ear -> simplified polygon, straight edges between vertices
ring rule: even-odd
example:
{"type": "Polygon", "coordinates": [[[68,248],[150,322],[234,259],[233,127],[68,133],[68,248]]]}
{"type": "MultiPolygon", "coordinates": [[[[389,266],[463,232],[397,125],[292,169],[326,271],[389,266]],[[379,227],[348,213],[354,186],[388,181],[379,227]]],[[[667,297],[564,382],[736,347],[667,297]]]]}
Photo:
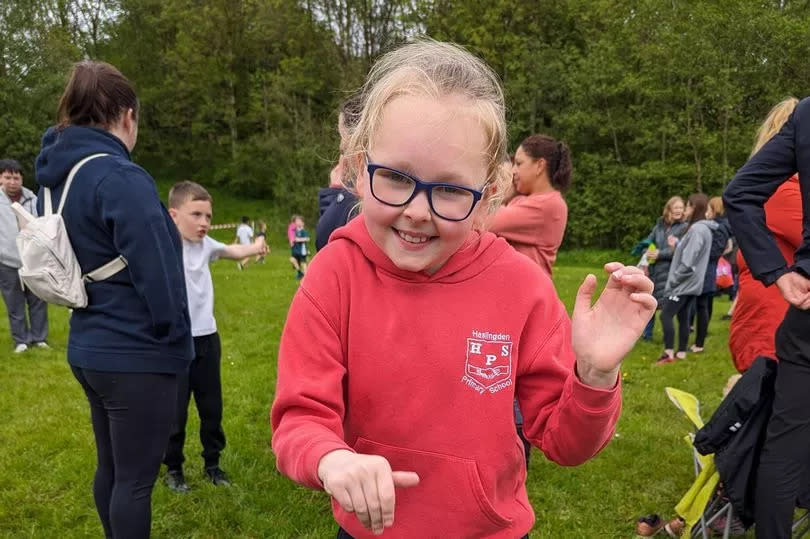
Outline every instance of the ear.
{"type": "Polygon", "coordinates": [[[365,159],[362,153],[358,153],[355,157],[347,158],[353,160],[354,170],[356,171],[355,182],[355,189],[359,197],[362,198],[366,183],[368,180],[368,172],[366,166],[365,159]]]}
{"type": "Polygon", "coordinates": [[[178,212],[176,208],[169,208],[168,211],[171,217],[175,223],[177,222],[178,212]]]}
{"type": "Polygon", "coordinates": [[[541,157],[541,158],[537,159],[535,163],[536,168],[536,172],[538,176],[542,175],[547,169],[548,168],[548,164],[546,160],[547,159],[541,157]]]}

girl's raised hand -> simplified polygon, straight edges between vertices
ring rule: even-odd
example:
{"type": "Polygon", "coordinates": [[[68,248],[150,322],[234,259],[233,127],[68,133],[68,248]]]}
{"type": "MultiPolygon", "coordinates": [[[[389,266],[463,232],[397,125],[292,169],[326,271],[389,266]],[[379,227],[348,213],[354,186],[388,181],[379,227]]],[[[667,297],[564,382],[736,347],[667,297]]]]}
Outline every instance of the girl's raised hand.
{"type": "Polygon", "coordinates": [[[577,294],[572,320],[572,345],[577,358],[577,370],[580,380],[588,386],[609,388],[615,385],[622,359],[632,348],[655,311],[657,303],[652,295],[653,283],[639,268],[612,262],[603,267],[609,275],[609,279],[597,302],[592,305],[592,300],[596,287],[596,277],[591,274],[586,277],[577,294]]]}
{"type": "Polygon", "coordinates": [[[354,513],[364,526],[379,535],[388,527],[393,526],[395,503],[395,488],[403,488],[415,486],[419,483],[419,477],[415,472],[392,471],[388,461],[382,456],[353,453],[347,450],[335,450],[323,456],[318,465],[318,475],[324,486],[324,490],[334,498],[345,511],[354,513]]]}

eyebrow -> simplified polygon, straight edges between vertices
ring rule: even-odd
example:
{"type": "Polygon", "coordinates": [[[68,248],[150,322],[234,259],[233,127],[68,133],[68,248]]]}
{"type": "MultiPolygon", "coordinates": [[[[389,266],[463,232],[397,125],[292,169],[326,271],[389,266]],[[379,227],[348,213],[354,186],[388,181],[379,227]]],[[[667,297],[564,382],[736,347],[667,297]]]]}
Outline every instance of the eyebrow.
{"type": "Polygon", "coordinates": [[[408,164],[401,162],[384,163],[375,161],[372,158],[371,163],[395,169],[415,177],[428,183],[457,183],[464,180],[475,181],[475,178],[468,178],[465,176],[454,172],[444,171],[430,179],[423,178],[423,177],[416,174],[408,164]]]}

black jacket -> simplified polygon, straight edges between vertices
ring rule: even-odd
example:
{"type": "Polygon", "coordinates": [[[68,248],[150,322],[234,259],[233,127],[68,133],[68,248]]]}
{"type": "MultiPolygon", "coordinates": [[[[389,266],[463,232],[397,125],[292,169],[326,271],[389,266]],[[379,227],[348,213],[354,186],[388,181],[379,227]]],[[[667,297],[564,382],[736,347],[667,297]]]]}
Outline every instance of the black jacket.
{"type": "Polygon", "coordinates": [[[315,246],[317,250],[321,250],[327,243],[332,232],[346,223],[358,214],[358,199],[348,190],[341,188],[321,188],[318,194],[319,200],[319,219],[316,228],[315,246]]]}
{"type": "Polygon", "coordinates": [[[747,529],[754,523],[754,506],[755,482],[760,452],[764,443],[774,397],[774,386],[777,369],[776,361],[759,355],[723,401],[707,423],[696,435],[694,445],[700,453],[706,455],[714,453],[714,461],[726,494],[731,502],[735,512],[747,529]]]}
{"type": "Polygon", "coordinates": [[[778,134],[765,144],[737,173],[726,189],[723,198],[727,215],[752,274],[766,285],[774,283],[781,275],[793,269],[810,277],[810,212],[805,211],[803,218],[803,244],[796,252],[793,268],[788,268],[785,260],[767,228],[763,206],[780,185],[798,172],[804,208],[810,208],[810,98],[804,98],[798,105],[778,134]]]}
{"type": "Polygon", "coordinates": [[[728,221],[723,215],[714,220],[719,225],[716,229],[712,230],[712,243],[710,251],[709,260],[704,279],[704,284],[702,292],[704,294],[716,291],[716,277],[717,265],[720,257],[722,256],[730,237],[730,231],[728,221]]]}

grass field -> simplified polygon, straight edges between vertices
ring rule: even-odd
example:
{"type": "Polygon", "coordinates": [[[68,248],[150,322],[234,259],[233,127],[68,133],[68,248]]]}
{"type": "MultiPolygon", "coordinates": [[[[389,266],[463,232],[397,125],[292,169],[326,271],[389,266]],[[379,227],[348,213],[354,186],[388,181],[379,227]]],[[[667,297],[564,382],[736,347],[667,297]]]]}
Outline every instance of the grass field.
{"type": "MultiPolygon", "coordinates": [[[[335,529],[325,495],[298,487],[275,471],[267,417],[274,390],[278,341],[288,307],[297,285],[283,249],[277,247],[264,265],[252,266],[240,273],[232,262],[222,261],[211,266],[216,290],[216,313],[223,344],[222,371],[225,406],[225,430],[229,441],[221,462],[236,484],[231,488],[215,488],[203,480],[195,413],[191,411],[186,472],[193,492],[178,496],[165,488],[162,471],[153,495],[153,533],[155,537],[333,537],[335,529]]],[[[727,351],[727,324],[718,318],[728,307],[727,300],[718,300],[705,353],[672,365],[653,367],[662,345],[639,343],[624,364],[624,408],[615,439],[597,458],[579,468],[561,468],[547,461],[535,450],[527,483],[538,520],[531,537],[632,537],[636,517],[654,511],[671,518],[675,504],[693,479],[689,449],[682,439],[690,425],[666,399],[663,388],[670,385],[695,393],[702,400],[705,416],[720,402],[722,386],[733,371],[727,351]]],[[[67,314],[63,308],[50,308],[52,350],[13,355],[4,309],[0,321],[0,464],[3,473],[0,494],[0,537],[81,537],[102,535],[90,492],[95,456],[87,402],[66,364],[67,314]]],[[[587,272],[599,268],[576,265],[577,253],[566,253],[555,272],[559,294],[570,309],[579,282],[587,272]]],[[[656,327],[656,342],[661,339],[660,326],[656,327]]],[[[594,255],[583,253],[582,259],[591,260],[594,255]]]]}

